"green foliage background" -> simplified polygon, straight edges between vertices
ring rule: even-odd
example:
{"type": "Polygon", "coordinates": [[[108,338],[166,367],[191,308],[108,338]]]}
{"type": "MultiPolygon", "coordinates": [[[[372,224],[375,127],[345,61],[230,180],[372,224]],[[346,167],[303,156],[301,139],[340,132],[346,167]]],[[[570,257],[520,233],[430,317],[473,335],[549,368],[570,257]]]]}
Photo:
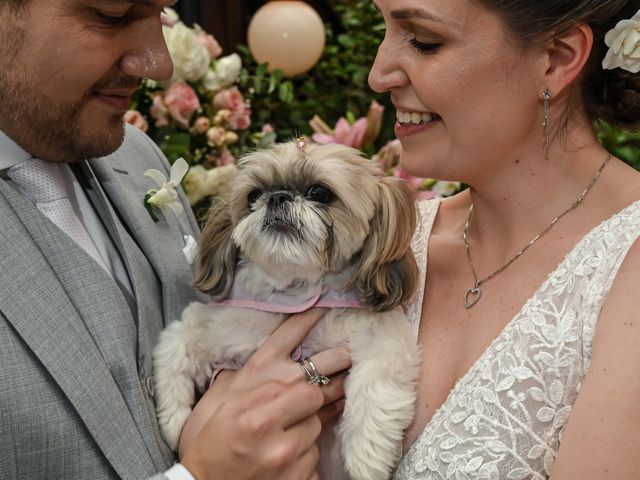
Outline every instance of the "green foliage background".
{"type": "MultiPolygon", "coordinates": [[[[327,24],[327,40],[325,50],[318,64],[307,74],[291,79],[284,79],[280,71],[268,73],[265,65],[256,65],[246,46],[238,46],[245,67],[240,78],[240,87],[251,99],[254,124],[271,123],[281,142],[301,134],[312,134],[308,122],[316,113],[330,125],[334,125],[338,118],[346,115],[352,119],[366,115],[370,103],[374,99],[385,106],[385,116],[382,130],[376,142],[374,151],[393,138],[393,125],[395,121],[395,112],[390,103],[388,94],[377,94],[370,89],[367,83],[368,73],[376,54],[377,47],[384,35],[384,25],[381,16],[370,0],[329,0],[341,22],[336,30],[327,24]]],[[[599,139],[608,150],[640,171],[640,132],[631,133],[618,130],[600,121],[596,126],[599,139]]]]}

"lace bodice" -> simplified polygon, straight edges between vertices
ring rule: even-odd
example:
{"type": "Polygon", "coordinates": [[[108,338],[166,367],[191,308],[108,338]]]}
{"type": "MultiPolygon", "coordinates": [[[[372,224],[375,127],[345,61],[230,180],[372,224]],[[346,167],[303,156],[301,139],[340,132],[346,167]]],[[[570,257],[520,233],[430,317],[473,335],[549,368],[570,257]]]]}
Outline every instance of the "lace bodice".
{"type": "MultiPolygon", "coordinates": [[[[640,201],[637,201],[591,230],[569,253],[463,377],[457,383],[405,456],[395,473],[395,480],[440,479],[504,479],[515,480],[548,478],[567,421],[590,362],[592,341],[600,310],[616,274],[629,248],[640,234],[640,201]]],[[[427,241],[438,206],[437,200],[419,203],[421,222],[413,243],[421,273],[422,282],[420,292],[408,312],[417,334],[420,317],[427,259],[427,241]]]]}

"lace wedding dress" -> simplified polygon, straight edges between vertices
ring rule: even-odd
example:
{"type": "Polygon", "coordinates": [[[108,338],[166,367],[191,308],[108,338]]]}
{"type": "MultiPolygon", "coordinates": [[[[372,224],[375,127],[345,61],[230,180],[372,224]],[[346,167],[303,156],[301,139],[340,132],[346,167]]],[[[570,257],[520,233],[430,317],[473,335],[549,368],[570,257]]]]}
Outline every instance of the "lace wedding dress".
{"type": "MultiPolygon", "coordinates": [[[[622,261],[631,245],[640,235],[640,201],[636,201],[596,227],[581,239],[463,377],[458,382],[402,460],[394,475],[395,480],[438,479],[515,480],[548,478],[563,432],[591,359],[591,345],[600,310],[622,261]]],[[[413,245],[421,272],[420,294],[408,312],[417,337],[424,287],[428,239],[438,206],[438,200],[419,203],[420,221],[413,245]]]]}

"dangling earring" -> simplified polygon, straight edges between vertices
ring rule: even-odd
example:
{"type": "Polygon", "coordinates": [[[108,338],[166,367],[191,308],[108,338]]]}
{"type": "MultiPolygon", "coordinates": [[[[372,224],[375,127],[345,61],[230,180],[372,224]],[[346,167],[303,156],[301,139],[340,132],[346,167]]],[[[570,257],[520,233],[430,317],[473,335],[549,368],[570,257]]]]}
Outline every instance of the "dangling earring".
{"type": "Polygon", "coordinates": [[[544,118],[543,122],[544,136],[545,159],[548,159],[548,153],[550,145],[550,132],[549,109],[549,105],[552,95],[547,87],[542,95],[543,97],[543,106],[544,118]]]}

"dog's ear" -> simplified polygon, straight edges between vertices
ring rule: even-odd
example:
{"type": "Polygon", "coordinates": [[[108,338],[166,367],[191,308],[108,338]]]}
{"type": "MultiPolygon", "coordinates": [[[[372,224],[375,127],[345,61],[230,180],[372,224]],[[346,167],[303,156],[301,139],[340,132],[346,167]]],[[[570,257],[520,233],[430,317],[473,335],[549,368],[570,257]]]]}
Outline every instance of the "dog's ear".
{"type": "Polygon", "coordinates": [[[238,250],[232,238],[233,226],[228,205],[224,200],[218,200],[211,208],[205,225],[200,236],[199,249],[197,260],[197,270],[194,282],[194,287],[216,299],[223,299],[229,291],[233,282],[236,263],[237,263],[238,250]]]}
{"type": "Polygon", "coordinates": [[[384,177],[379,182],[379,201],[373,218],[370,223],[370,231],[360,255],[352,281],[365,305],[378,311],[385,311],[405,303],[414,295],[418,282],[418,268],[410,246],[416,223],[415,198],[404,181],[396,178],[384,177]]]}

